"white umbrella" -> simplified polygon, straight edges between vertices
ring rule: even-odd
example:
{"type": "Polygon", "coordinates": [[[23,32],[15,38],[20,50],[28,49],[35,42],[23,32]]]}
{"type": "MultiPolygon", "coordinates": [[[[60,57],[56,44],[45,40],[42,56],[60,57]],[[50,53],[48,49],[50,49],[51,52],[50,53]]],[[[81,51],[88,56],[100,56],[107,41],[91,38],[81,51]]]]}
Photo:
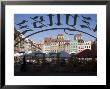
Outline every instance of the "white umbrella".
{"type": "Polygon", "coordinates": [[[15,53],[14,56],[20,56],[20,54],[19,53],[15,53]]]}
{"type": "Polygon", "coordinates": [[[27,51],[27,54],[32,53],[32,51],[27,51]]]}

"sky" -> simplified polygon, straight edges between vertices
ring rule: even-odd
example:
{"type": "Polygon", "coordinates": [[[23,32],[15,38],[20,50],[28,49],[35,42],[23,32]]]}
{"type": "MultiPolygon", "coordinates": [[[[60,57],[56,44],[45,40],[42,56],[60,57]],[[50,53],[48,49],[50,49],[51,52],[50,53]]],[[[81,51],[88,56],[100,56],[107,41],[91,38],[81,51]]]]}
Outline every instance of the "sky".
{"type": "MultiPolygon", "coordinates": [[[[63,24],[59,26],[57,24],[56,26],[57,20],[57,14],[52,14],[54,15],[52,19],[53,19],[53,26],[50,26],[48,25],[50,20],[49,21],[49,16],[46,14],[15,14],[14,17],[14,27],[21,32],[24,32],[22,31],[27,30],[26,28],[22,29],[21,30],[19,25],[16,25],[24,20],[25,20],[29,21],[21,25],[23,26],[28,25],[30,30],[31,29],[34,31],[29,31],[25,34],[23,35],[27,36],[35,32],[47,29],[56,28],[69,28],[73,29],[73,27],[67,25],[66,22],[66,15],[64,14],[60,14],[60,22],[63,24]],[[30,18],[31,16],[32,18],[36,16],[43,16],[44,21],[45,19],[44,24],[47,25],[41,28],[34,28],[33,24],[31,24],[35,21],[30,18]]],[[[51,30],[43,32],[33,35],[29,37],[30,39],[36,42],[39,42],[43,40],[45,36],[46,37],[51,37],[55,38],[58,34],[64,34],[65,39],[70,40],[74,37],[75,34],[79,34],[81,32],[74,31],[70,31],[66,30],[67,33],[72,34],[74,35],[71,35],[65,34],[64,29],[58,29],[56,30],[51,30]]],[[[75,26],[76,30],[78,30],[83,31],[92,35],[96,37],[97,37],[97,32],[92,31],[94,30],[90,30],[87,28],[81,28],[80,24],[81,25],[85,25],[84,24],[82,21],[83,17],[82,16],[86,17],[90,17],[91,19],[92,20],[88,20],[90,24],[90,28],[93,28],[94,29],[96,25],[97,21],[97,14],[77,14],[78,16],[77,22],[75,26]]],[[[82,38],[87,41],[88,40],[94,40],[96,39],[86,34],[82,33],[80,34],[82,34],[82,38]]],[[[73,17],[71,17],[75,15],[76,14],[71,14],[72,16],[70,16],[69,20],[69,24],[72,25],[74,20],[73,17]]],[[[40,24],[38,23],[35,25],[40,26],[40,24]]],[[[39,21],[39,18],[38,19],[39,21]]]]}

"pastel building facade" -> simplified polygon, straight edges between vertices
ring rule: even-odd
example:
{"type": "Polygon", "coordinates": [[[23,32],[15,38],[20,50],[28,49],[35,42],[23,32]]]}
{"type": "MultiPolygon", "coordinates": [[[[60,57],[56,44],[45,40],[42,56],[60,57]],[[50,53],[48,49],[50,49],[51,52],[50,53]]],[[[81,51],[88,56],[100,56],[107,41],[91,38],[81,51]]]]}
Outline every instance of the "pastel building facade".
{"type": "Polygon", "coordinates": [[[70,51],[70,41],[68,40],[64,40],[64,35],[62,34],[58,34],[56,38],[50,38],[48,37],[44,38],[44,39],[43,43],[44,41],[43,48],[43,52],[46,53],[51,53],[49,52],[57,53],[63,51],[65,51],[69,53],[70,51]]]}
{"type": "Polygon", "coordinates": [[[82,50],[90,49],[91,51],[91,47],[92,41],[85,41],[82,39],[82,35],[81,34],[77,34],[71,39],[73,40],[66,40],[64,39],[64,35],[62,34],[58,34],[56,38],[50,38],[48,37],[44,38],[44,39],[43,43],[44,41],[43,46],[43,52],[48,53],[52,52],[56,53],[59,52],[64,51],[70,54],[71,53],[78,53],[84,51],[82,50]]]}
{"type": "Polygon", "coordinates": [[[70,40],[65,40],[64,38],[64,34],[59,34],[55,37],[57,38],[45,37],[42,42],[35,42],[32,40],[28,38],[25,38],[25,36],[21,34],[20,33],[19,31],[15,30],[15,35],[14,33],[15,37],[14,43],[16,44],[16,42],[19,42],[15,47],[14,45],[14,51],[15,53],[25,51],[23,52],[36,51],[41,51],[45,53],[49,53],[52,52],[57,53],[63,51],[64,51],[70,54],[73,53],[78,53],[83,51],[84,50],[89,49],[91,50],[92,41],[84,41],[81,34],[77,34],[70,40]],[[16,36],[18,33],[19,35],[20,36],[16,36]],[[24,39],[22,40],[20,41],[20,39],[24,39]]]}
{"type": "Polygon", "coordinates": [[[75,36],[70,42],[70,53],[77,53],[77,48],[78,42],[75,38],[75,36]]]}
{"type": "Polygon", "coordinates": [[[91,50],[92,41],[85,41],[84,44],[84,51],[86,49],[90,49],[91,50]]]}
{"type": "Polygon", "coordinates": [[[64,51],[68,53],[70,53],[70,42],[66,43],[64,45],[64,51]]]}
{"type": "Polygon", "coordinates": [[[51,44],[51,38],[46,37],[45,39],[44,37],[43,44],[43,52],[45,53],[49,53],[51,51],[51,47],[50,42],[51,44]]]}
{"type": "Polygon", "coordinates": [[[86,49],[83,48],[85,48],[84,43],[84,41],[82,40],[78,40],[77,51],[77,53],[81,52],[86,49]]]}
{"type": "Polygon", "coordinates": [[[77,34],[75,35],[75,39],[78,43],[77,44],[77,53],[82,52],[82,51],[87,49],[91,50],[92,41],[85,41],[82,39],[82,35],[81,34],[77,34]]]}
{"type": "Polygon", "coordinates": [[[58,42],[57,44],[56,40],[52,40],[51,44],[49,45],[51,45],[50,48],[50,52],[54,52],[57,53],[58,51],[58,42]]]}
{"type": "Polygon", "coordinates": [[[58,34],[57,36],[58,48],[58,52],[63,51],[64,51],[64,43],[65,45],[64,35],[62,34],[58,34]]]}

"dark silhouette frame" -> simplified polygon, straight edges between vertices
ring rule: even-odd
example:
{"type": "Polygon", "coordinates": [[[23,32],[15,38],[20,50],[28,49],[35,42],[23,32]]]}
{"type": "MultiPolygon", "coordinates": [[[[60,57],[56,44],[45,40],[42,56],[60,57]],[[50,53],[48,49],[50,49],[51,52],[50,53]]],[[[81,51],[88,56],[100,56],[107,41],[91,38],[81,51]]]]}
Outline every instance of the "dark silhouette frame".
{"type": "MultiPolygon", "coordinates": [[[[109,39],[110,29],[109,31],[110,27],[110,24],[109,26],[110,20],[110,2],[108,1],[2,1],[1,4],[1,8],[2,6],[1,11],[2,15],[1,16],[1,20],[2,24],[1,31],[2,35],[1,33],[1,88],[12,89],[16,88],[17,89],[17,88],[20,89],[35,89],[39,88],[37,89],[48,88],[46,89],[52,88],[56,88],[60,86],[54,85],[33,85],[35,86],[29,85],[21,85],[23,86],[19,85],[15,86],[16,85],[10,85],[10,86],[5,84],[5,6],[8,5],[106,5],[106,13],[107,17],[106,22],[107,22],[106,27],[107,27],[106,32],[107,32],[106,39],[106,44],[107,42],[106,47],[107,47],[106,50],[106,58],[107,56],[106,61],[107,61],[106,64],[107,62],[106,69],[106,73],[107,77],[106,80],[107,78],[106,82],[107,82],[106,84],[108,85],[104,86],[100,86],[103,87],[108,87],[110,83],[109,78],[110,73],[109,68],[110,60],[108,60],[109,58],[109,52],[110,48],[109,47],[110,43],[108,39],[109,39]]],[[[77,86],[75,84],[74,88],[77,87],[82,87],[82,86],[77,85],[77,86]]],[[[68,86],[66,84],[65,88],[68,87],[67,88],[71,86],[68,86]]],[[[95,87],[96,86],[91,86],[91,88],[95,87]]],[[[84,85],[83,88],[84,87],[88,87],[84,85]]]]}

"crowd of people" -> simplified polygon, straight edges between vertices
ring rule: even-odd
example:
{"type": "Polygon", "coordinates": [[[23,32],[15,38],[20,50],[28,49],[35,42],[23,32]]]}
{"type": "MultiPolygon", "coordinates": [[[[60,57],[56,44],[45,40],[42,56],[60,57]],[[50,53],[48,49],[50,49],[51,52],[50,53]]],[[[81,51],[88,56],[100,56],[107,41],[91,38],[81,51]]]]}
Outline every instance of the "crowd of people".
{"type": "Polygon", "coordinates": [[[22,72],[95,72],[96,74],[97,70],[97,60],[78,60],[78,58],[76,57],[65,59],[66,58],[50,58],[40,59],[36,57],[31,57],[30,56],[31,60],[27,60],[30,58],[26,56],[21,56],[23,57],[15,57],[15,66],[18,65],[20,66],[19,70],[22,72]]]}

